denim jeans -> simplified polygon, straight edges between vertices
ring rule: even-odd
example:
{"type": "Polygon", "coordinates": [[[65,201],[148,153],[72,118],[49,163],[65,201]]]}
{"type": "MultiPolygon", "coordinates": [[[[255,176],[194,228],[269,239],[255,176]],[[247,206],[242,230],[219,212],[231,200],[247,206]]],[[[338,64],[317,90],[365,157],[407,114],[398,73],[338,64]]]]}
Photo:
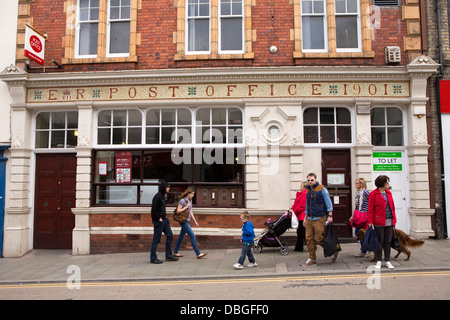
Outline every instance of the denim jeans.
{"type": "Polygon", "coordinates": [[[200,252],[197,245],[195,235],[190,225],[190,221],[186,221],[184,224],[180,223],[181,228],[180,233],[175,246],[174,253],[178,253],[179,250],[182,242],[186,234],[190,237],[191,243],[192,246],[197,256],[200,255],[200,252]]]}
{"type": "Polygon", "coordinates": [[[161,223],[159,220],[153,221],[154,227],[154,231],[151,249],[150,262],[154,262],[157,258],[156,250],[161,238],[162,233],[164,233],[166,237],[166,249],[165,253],[166,259],[172,257],[171,245],[173,239],[173,235],[172,231],[170,227],[170,223],[168,218],[165,218],[161,223]]]}
{"type": "Polygon", "coordinates": [[[242,248],[240,257],[238,261],[239,264],[243,265],[246,257],[248,257],[250,263],[255,263],[256,261],[251,250],[251,243],[250,245],[243,243],[243,247],[242,248]]]}

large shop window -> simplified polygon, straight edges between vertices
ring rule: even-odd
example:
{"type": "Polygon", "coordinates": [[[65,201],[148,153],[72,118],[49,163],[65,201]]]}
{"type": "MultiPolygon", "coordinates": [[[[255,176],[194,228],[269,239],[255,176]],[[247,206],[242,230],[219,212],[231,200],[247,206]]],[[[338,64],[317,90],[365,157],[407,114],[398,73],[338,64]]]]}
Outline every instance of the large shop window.
{"type": "Polygon", "coordinates": [[[36,115],[35,130],[35,148],[39,149],[62,148],[74,148],[77,146],[78,126],[78,111],[70,111],[68,112],[42,112],[36,115]]]}
{"type": "Polygon", "coordinates": [[[157,192],[160,180],[164,179],[171,184],[171,190],[168,196],[168,204],[176,204],[179,194],[189,186],[196,187],[196,196],[193,202],[198,206],[244,207],[244,168],[245,150],[242,142],[243,114],[239,108],[201,108],[194,110],[183,108],[152,108],[147,110],[134,109],[122,110],[104,110],[98,113],[98,146],[93,155],[95,174],[93,181],[93,205],[149,205],[157,192]],[[104,145],[109,145],[106,150],[104,145]]]}
{"type": "Polygon", "coordinates": [[[352,143],[351,124],[351,114],[348,108],[342,107],[313,107],[305,109],[303,116],[304,140],[304,144],[318,144],[316,143],[324,144],[328,143],[332,144],[339,143],[352,143]]]}
{"type": "Polygon", "coordinates": [[[403,119],[403,115],[402,111],[398,108],[394,107],[378,107],[371,109],[371,126],[372,144],[375,146],[404,146],[403,119]]]}

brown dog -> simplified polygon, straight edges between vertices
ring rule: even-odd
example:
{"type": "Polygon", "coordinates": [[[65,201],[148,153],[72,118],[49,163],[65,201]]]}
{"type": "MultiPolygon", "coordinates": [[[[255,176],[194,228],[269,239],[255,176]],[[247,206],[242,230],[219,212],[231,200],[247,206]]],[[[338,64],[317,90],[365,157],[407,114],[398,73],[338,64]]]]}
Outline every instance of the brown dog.
{"type": "MultiPolygon", "coordinates": [[[[406,233],[401,230],[397,229],[394,229],[394,236],[398,237],[400,243],[401,249],[397,251],[397,255],[393,258],[397,258],[402,252],[406,254],[407,258],[403,261],[409,261],[411,255],[411,251],[407,248],[409,247],[412,248],[416,248],[421,247],[424,243],[424,241],[420,240],[416,240],[409,237],[406,233]]],[[[361,229],[358,231],[357,238],[358,240],[363,241],[366,233],[367,229],[361,229]]],[[[370,261],[373,262],[377,262],[377,257],[375,252],[374,254],[374,258],[370,261]]]]}

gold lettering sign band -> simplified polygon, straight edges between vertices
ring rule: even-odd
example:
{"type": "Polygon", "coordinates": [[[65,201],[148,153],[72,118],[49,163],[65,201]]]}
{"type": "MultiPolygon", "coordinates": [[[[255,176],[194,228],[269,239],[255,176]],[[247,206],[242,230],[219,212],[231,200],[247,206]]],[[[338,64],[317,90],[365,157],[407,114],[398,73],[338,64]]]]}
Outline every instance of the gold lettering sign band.
{"type": "Polygon", "coordinates": [[[44,88],[27,88],[27,103],[86,101],[160,100],[183,99],[225,99],[248,98],[296,98],[325,97],[329,98],[336,97],[410,97],[410,86],[408,81],[403,82],[304,82],[282,83],[230,83],[208,84],[191,84],[116,86],[44,88]]]}

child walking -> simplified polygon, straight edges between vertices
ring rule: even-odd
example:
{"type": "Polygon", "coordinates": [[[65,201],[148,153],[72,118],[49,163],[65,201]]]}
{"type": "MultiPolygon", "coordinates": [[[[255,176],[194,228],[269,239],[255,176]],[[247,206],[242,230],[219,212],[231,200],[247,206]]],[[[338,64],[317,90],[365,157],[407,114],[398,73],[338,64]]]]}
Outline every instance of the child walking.
{"type": "Polygon", "coordinates": [[[237,263],[233,265],[234,269],[239,270],[243,269],[243,264],[247,256],[250,262],[246,267],[257,267],[257,263],[255,259],[251,250],[251,247],[253,243],[255,235],[254,232],[254,227],[252,223],[249,219],[250,219],[250,214],[246,211],[240,215],[240,218],[243,223],[242,231],[241,233],[242,237],[241,241],[243,245],[240,257],[237,263]]]}

